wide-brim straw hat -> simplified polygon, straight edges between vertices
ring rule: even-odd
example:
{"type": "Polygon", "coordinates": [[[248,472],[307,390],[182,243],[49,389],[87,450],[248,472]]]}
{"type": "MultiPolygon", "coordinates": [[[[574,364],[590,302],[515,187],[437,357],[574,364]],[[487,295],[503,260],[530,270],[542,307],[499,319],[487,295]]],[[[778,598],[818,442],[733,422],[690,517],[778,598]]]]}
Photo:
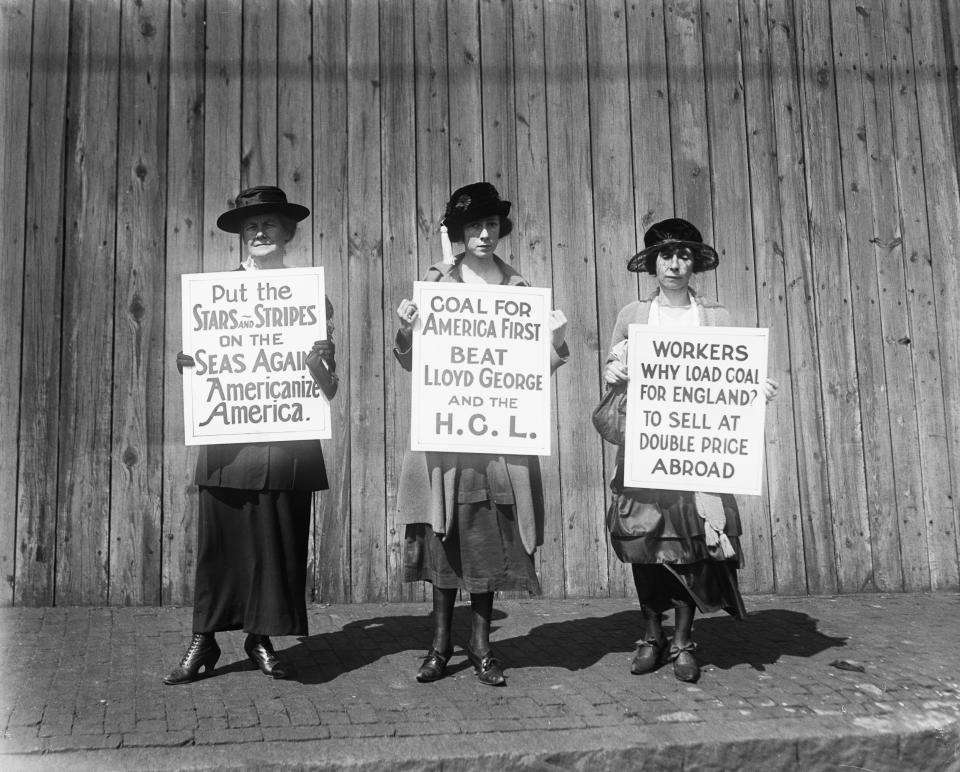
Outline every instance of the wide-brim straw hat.
{"type": "Polygon", "coordinates": [[[698,273],[716,269],[719,264],[719,255],[713,247],[704,243],[701,234],[697,228],[683,218],[670,218],[656,223],[648,228],[644,235],[645,248],[629,259],[627,266],[629,271],[656,274],[656,258],[666,245],[679,248],[689,248],[693,256],[693,272],[698,273]]]}

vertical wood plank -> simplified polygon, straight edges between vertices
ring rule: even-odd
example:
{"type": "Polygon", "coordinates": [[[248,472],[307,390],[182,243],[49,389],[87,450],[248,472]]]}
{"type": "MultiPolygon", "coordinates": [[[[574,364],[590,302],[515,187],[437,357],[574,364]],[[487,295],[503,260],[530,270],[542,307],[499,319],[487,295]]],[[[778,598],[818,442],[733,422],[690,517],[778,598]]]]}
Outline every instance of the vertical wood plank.
{"type": "Polygon", "coordinates": [[[945,428],[944,390],[941,378],[937,299],[934,286],[926,212],[920,125],[908,6],[905,1],[888,3],[885,9],[885,34],[890,72],[891,118],[893,135],[892,164],[900,217],[904,279],[907,290],[903,296],[909,328],[906,337],[895,341],[910,351],[915,388],[915,400],[920,462],[917,470],[902,470],[901,474],[920,474],[920,488],[916,491],[903,491],[904,497],[913,492],[915,507],[899,505],[898,512],[901,541],[901,561],[905,590],[914,591],[931,589],[930,540],[936,538],[928,523],[927,513],[951,510],[950,456],[945,428]]]}
{"type": "MultiPolygon", "coordinates": [[[[671,148],[673,163],[674,215],[689,220],[699,229],[706,243],[715,244],[709,168],[710,164],[708,139],[700,0],[667,0],[664,5],[669,93],[671,148]]],[[[696,276],[695,289],[708,297],[716,299],[716,276],[711,273],[696,276]]]]}
{"type": "MultiPolygon", "coordinates": [[[[716,274],[718,298],[730,310],[735,325],[752,327],[757,325],[757,280],[751,228],[752,210],[747,142],[739,9],[737,0],[722,0],[705,4],[702,15],[706,85],[707,119],[711,148],[710,177],[714,203],[714,244],[720,256],[720,264],[716,274]]],[[[744,591],[753,593],[773,591],[772,529],[768,507],[762,497],[742,496],[737,498],[743,526],[743,543],[746,553],[746,567],[740,574],[744,591]]]]}
{"type": "Polygon", "coordinates": [[[386,406],[385,429],[387,598],[400,601],[419,589],[403,582],[404,526],[397,523],[397,492],[404,450],[409,446],[410,375],[393,363],[392,351],[396,329],[394,311],[402,299],[411,297],[411,277],[417,276],[417,166],[415,154],[409,151],[416,146],[414,58],[414,19],[406,6],[381,0],[381,54],[382,92],[381,143],[383,168],[388,171],[383,180],[383,262],[389,268],[384,277],[384,297],[381,313],[384,356],[383,362],[386,406]]]}
{"type": "Polygon", "coordinates": [[[116,156],[120,5],[81,0],[71,6],[70,102],[68,120],[66,204],[67,235],[65,248],[63,318],[66,335],[63,342],[59,447],[59,473],[55,602],[62,604],[103,604],[108,601],[109,557],[111,433],[113,319],[116,237],[116,156]]]}
{"type": "MultiPolygon", "coordinates": [[[[636,299],[636,280],[625,268],[637,245],[631,156],[630,95],[630,74],[627,43],[627,15],[623,0],[595,0],[587,8],[587,48],[588,54],[592,181],[594,196],[592,216],[595,226],[593,251],[595,264],[599,321],[597,336],[581,354],[595,364],[598,375],[605,359],[617,311],[629,302],[636,299]]],[[[611,594],[625,596],[632,586],[632,572],[617,558],[605,537],[603,541],[611,594]]],[[[603,480],[608,481],[613,473],[616,451],[614,447],[599,441],[605,461],[603,480]]],[[[597,400],[603,385],[595,374],[597,400]]],[[[605,506],[609,503],[609,488],[604,484],[605,506]]]]}
{"type": "Polygon", "coordinates": [[[447,0],[447,45],[451,189],[480,180],[484,174],[483,157],[482,94],[478,0],[447,0]]]}
{"type": "Polygon", "coordinates": [[[121,27],[118,148],[117,243],[113,330],[113,443],[110,506],[110,603],[116,605],[156,604],[160,599],[161,555],[162,390],[165,270],[161,256],[165,253],[167,58],[169,3],[165,0],[128,0],[121,5],[121,27]]]}
{"type": "Polygon", "coordinates": [[[766,514],[769,518],[772,574],[756,582],[764,591],[803,594],[806,590],[801,510],[797,476],[797,448],[792,387],[787,297],[784,273],[783,233],[781,228],[777,169],[776,129],[774,123],[770,44],[765,0],[741,0],[740,27],[742,44],[744,99],[751,198],[751,220],[756,272],[758,324],[769,329],[768,371],[780,384],[779,396],[768,406],[765,442],[766,514]]]}
{"type": "MultiPolygon", "coordinates": [[[[6,395],[0,406],[0,498],[11,504],[18,502],[18,436],[21,402],[21,336],[13,333],[24,326],[24,277],[25,245],[24,228],[26,208],[25,196],[12,196],[0,213],[0,226],[6,235],[5,280],[0,288],[0,326],[5,334],[6,342],[0,355],[0,393],[6,395]]],[[[33,7],[29,4],[2,3],[0,7],[0,178],[9,191],[26,191],[28,138],[30,113],[24,107],[31,104],[31,54],[33,7]]],[[[0,606],[10,606],[14,602],[17,543],[17,506],[10,505],[0,510],[0,606]]],[[[28,532],[29,526],[24,521],[23,530],[28,532]]],[[[62,131],[62,120],[57,129],[62,131]]]]}
{"type": "Polygon", "coordinates": [[[547,76],[547,114],[552,250],[554,269],[554,306],[563,310],[569,320],[567,338],[571,352],[570,361],[556,372],[556,398],[560,417],[559,446],[564,536],[565,591],[568,596],[607,595],[607,562],[602,517],[604,500],[600,440],[590,424],[583,419],[584,406],[595,404],[598,396],[596,276],[592,256],[594,246],[593,199],[589,134],[571,116],[589,115],[585,14],[583,2],[575,0],[545,4],[545,60],[547,76]]]}
{"type": "MultiPolygon", "coordinates": [[[[511,216],[515,226],[510,238],[513,252],[525,277],[533,286],[553,287],[551,243],[549,188],[544,23],[544,5],[538,0],[514,4],[513,22],[515,114],[514,119],[517,154],[517,187],[511,216]]],[[[535,557],[542,590],[548,597],[565,597],[563,530],[562,518],[558,418],[558,399],[554,396],[551,412],[552,417],[551,456],[539,458],[545,511],[544,543],[538,550],[535,557]]],[[[559,302],[554,294],[554,307],[559,302]]]]}
{"type": "Polygon", "coordinates": [[[353,601],[386,598],[385,460],[384,359],[382,304],[383,291],[382,202],[382,183],[380,174],[381,130],[379,45],[380,31],[377,0],[359,0],[348,5],[347,91],[350,97],[347,107],[348,133],[348,213],[349,221],[350,353],[351,443],[356,452],[351,455],[350,479],[352,488],[351,573],[353,601]]]}
{"type": "MultiPolygon", "coordinates": [[[[957,181],[955,147],[950,116],[950,93],[946,75],[946,60],[939,9],[935,4],[911,3],[909,7],[920,118],[923,169],[932,266],[936,301],[947,435],[953,485],[960,479],[960,327],[956,323],[956,310],[960,301],[960,269],[949,256],[954,254],[957,236],[960,232],[960,192],[957,181]]],[[[928,512],[931,585],[933,589],[952,588],[958,586],[958,523],[957,496],[953,495],[953,511],[941,508],[928,512]]]]}
{"type": "MultiPolygon", "coordinates": [[[[776,155],[782,237],[782,255],[789,325],[791,386],[794,399],[794,422],[797,440],[797,460],[803,547],[807,590],[815,595],[837,591],[837,574],[827,467],[829,462],[823,425],[823,408],[820,390],[821,365],[817,347],[818,332],[813,298],[815,277],[810,244],[799,79],[798,42],[791,0],[770,0],[768,6],[774,118],[776,134],[776,155]]],[[[790,575],[789,553],[775,555],[776,576],[790,575]]]]}
{"type": "Polygon", "coordinates": [[[233,270],[238,266],[241,258],[239,238],[219,231],[216,225],[218,216],[231,207],[241,185],[241,61],[238,55],[243,42],[241,7],[231,0],[206,0],[204,150],[204,166],[203,271],[233,270]]]}
{"type": "Polygon", "coordinates": [[[175,366],[176,353],[182,348],[181,274],[201,272],[203,228],[204,111],[203,92],[203,60],[196,53],[203,50],[204,30],[203,6],[188,0],[173,0],[170,4],[169,37],[169,108],[167,116],[166,239],[165,261],[166,275],[165,334],[162,365],[163,399],[163,467],[161,593],[161,604],[191,604],[193,597],[197,517],[197,488],[192,484],[197,451],[184,446],[182,385],[175,366]]]}
{"type": "Polygon", "coordinates": [[[836,558],[840,590],[850,592],[876,590],[869,546],[871,537],[865,489],[860,390],[856,369],[856,351],[851,310],[850,259],[846,247],[847,220],[843,198],[835,73],[832,60],[829,4],[822,2],[811,2],[795,6],[800,45],[801,90],[807,181],[807,204],[811,220],[811,250],[817,278],[815,293],[822,391],[833,526],[837,544],[836,558]]]}
{"type": "Polygon", "coordinates": [[[888,151],[890,135],[880,136],[883,127],[879,125],[877,104],[878,90],[884,90],[882,7],[831,6],[837,98],[843,109],[838,110],[840,154],[845,212],[847,216],[847,247],[850,259],[851,302],[861,409],[869,419],[862,422],[873,572],[877,589],[898,590],[902,588],[900,535],[898,525],[898,505],[913,506],[914,493],[901,501],[897,491],[907,475],[919,473],[915,416],[896,428],[893,434],[905,438],[907,455],[894,458],[891,413],[900,398],[909,397],[913,404],[912,383],[899,384],[897,374],[910,375],[909,351],[894,341],[906,333],[905,321],[897,323],[890,315],[900,313],[896,302],[906,296],[894,272],[902,274],[899,257],[899,237],[893,234],[900,216],[895,203],[886,197],[894,191],[892,180],[880,163],[880,154],[888,151]],[[881,36],[870,36],[871,17],[877,15],[881,36]],[[881,316],[888,288],[894,293],[892,306],[881,316]],[[887,345],[886,326],[894,329],[893,345],[887,345]],[[893,249],[890,271],[884,271],[883,262],[893,249]]]}
{"type": "Polygon", "coordinates": [[[314,127],[313,154],[314,175],[312,228],[315,259],[324,269],[326,292],[335,308],[334,320],[340,390],[331,404],[333,437],[322,444],[331,489],[315,498],[314,564],[315,600],[328,603],[342,603],[350,600],[351,572],[351,403],[350,378],[356,352],[351,345],[351,299],[348,281],[348,244],[347,59],[347,21],[345,0],[318,0],[313,9],[313,123],[314,127]]]}
{"type": "MultiPolygon", "coordinates": [[[[496,186],[502,197],[514,201],[517,187],[517,159],[516,134],[514,126],[515,114],[512,12],[509,0],[480,0],[480,51],[482,108],[483,178],[496,186]]],[[[515,239],[509,237],[499,244],[497,255],[522,272],[522,265],[516,262],[515,239]]]]}
{"type": "MultiPolygon", "coordinates": [[[[290,201],[310,206],[312,191],[314,184],[312,164],[312,112],[310,108],[312,96],[311,67],[312,46],[311,39],[311,11],[310,0],[280,0],[277,4],[278,21],[276,139],[276,182],[285,192],[290,201]]],[[[314,258],[311,229],[307,223],[302,223],[287,250],[285,262],[292,266],[312,266],[314,258]]]]}
{"type": "Polygon", "coordinates": [[[242,97],[242,149],[241,188],[277,184],[277,128],[278,20],[278,3],[274,0],[243,0],[242,97]]]}

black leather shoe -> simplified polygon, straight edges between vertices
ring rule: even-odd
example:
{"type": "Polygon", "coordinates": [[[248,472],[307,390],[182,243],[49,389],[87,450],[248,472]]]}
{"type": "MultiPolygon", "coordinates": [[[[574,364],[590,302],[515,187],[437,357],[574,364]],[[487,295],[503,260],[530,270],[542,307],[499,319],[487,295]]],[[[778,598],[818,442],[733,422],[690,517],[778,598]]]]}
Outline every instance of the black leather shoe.
{"type": "Polygon", "coordinates": [[[476,654],[468,644],[465,649],[468,659],[474,667],[477,676],[480,682],[486,685],[495,686],[506,686],[506,680],[498,662],[490,650],[482,656],[476,654]]]}
{"type": "Polygon", "coordinates": [[[439,680],[446,674],[446,665],[453,652],[453,646],[444,654],[433,648],[431,648],[418,670],[416,676],[417,681],[423,683],[431,682],[439,680]]]}
{"type": "Polygon", "coordinates": [[[200,671],[203,667],[205,676],[211,675],[221,654],[221,650],[217,643],[213,634],[194,634],[190,644],[178,666],[163,679],[164,684],[173,685],[192,682],[200,678],[200,671]]]}
{"type": "Polygon", "coordinates": [[[279,680],[287,677],[287,670],[277,657],[268,636],[248,634],[244,644],[244,648],[250,660],[266,675],[279,680]]]}
{"type": "Polygon", "coordinates": [[[664,638],[659,641],[655,640],[641,640],[637,642],[637,652],[631,663],[630,673],[637,675],[649,673],[654,671],[664,664],[667,660],[668,649],[667,640],[664,638]]]}
{"type": "Polygon", "coordinates": [[[693,654],[696,647],[695,643],[690,642],[681,646],[671,645],[669,658],[674,662],[674,674],[677,679],[681,681],[693,683],[699,679],[700,673],[700,668],[693,654]]]}

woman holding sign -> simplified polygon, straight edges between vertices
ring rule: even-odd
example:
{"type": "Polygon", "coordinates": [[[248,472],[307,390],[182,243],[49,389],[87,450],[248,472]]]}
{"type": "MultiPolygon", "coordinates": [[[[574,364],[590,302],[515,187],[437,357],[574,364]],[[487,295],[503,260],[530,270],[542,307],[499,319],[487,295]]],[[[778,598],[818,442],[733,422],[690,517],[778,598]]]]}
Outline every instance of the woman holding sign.
{"type": "MultiPolygon", "coordinates": [[[[737,583],[736,570],[742,566],[741,527],[736,500],[727,494],[629,488],[623,486],[624,447],[620,444],[612,487],[613,495],[606,520],[615,552],[621,561],[630,563],[644,621],[644,632],[630,670],[635,674],[648,673],[673,660],[675,678],[694,683],[700,674],[691,636],[695,611],[710,612],[722,609],[740,619],[746,614],[737,583]],[[668,641],[661,627],[662,614],[673,607],[676,625],[672,641],[668,641]]],[[[731,326],[730,314],[723,306],[698,296],[689,285],[693,274],[716,269],[720,259],[716,251],[703,242],[700,232],[689,222],[675,217],[652,225],[644,235],[645,248],[628,261],[628,270],[656,275],[659,287],[649,298],[628,304],[618,315],[604,373],[605,382],[613,387],[627,382],[626,340],[630,323],[677,329],[705,326],[731,326]]],[[[776,383],[768,379],[763,390],[768,401],[776,394],[776,383]]]]}
{"type": "MultiPolygon", "coordinates": [[[[427,581],[433,585],[434,634],[431,647],[415,677],[426,683],[444,677],[453,649],[451,630],[455,598],[460,588],[470,594],[472,617],[471,637],[464,650],[481,683],[494,686],[505,685],[502,669],[491,651],[489,638],[494,591],[524,590],[539,594],[540,588],[533,561],[534,548],[542,543],[543,506],[539,466],[537,457],[408,451],[403,458],[398,497],[399,520],[406,524],[404,565],[405,581],[427,581]]],[[[510,202],[501,200],[493,184],[478,182],[455,190],[447,205],[441,229],[444,260],[430,267],[424,281],[530,286],[523,277],[494,254],[500,239],[511,232],[510,202]],[[449,241],[462,242],[465,250],[454,256],[449,241]]],[[[401,323],[396,338],[395,355],[403,368],[411,371],[414,328],[420,316],[416,304],[405,298],[396,310],[401,323]]],[[[565,362],[569,354],[564,340],[566,321],[562,312],[551,311],[551,372],[565,362]]]]}
{"type": "MultiPolygon", "coordinates": [[[[281,442],[207,445],[200,448],[194,481],[199,489],[199,516],[192,640],[178,666],[163,680],[167,684],[188,683],[213,670],[221,654],[214,633],[233,629],[247,632],[244,648],[249,658],[265,675],[284,679],[288,671],[274,651],[270,635],[307,635],[305,584],[312,492],[329,488],[319,440],[281,442]]],[[[244,190],[236,197],[235,206],[216,220],[221,231],[242,236],[243,260],[239,271],[285,268],[285,247],[296,232],[297,223],[309,215],[308,208],[288,202],[281,188],[263,186],[244,190]]],[[[331,303],[326,299],[327,339],[317,341],[305,360],[313,378],[329,400],[337,391],[335,348],[328,336],[333,332],[331,303]]],[[[178,369],[195,365],[193,357],[180,353],[177,359],[178,369]]]]}

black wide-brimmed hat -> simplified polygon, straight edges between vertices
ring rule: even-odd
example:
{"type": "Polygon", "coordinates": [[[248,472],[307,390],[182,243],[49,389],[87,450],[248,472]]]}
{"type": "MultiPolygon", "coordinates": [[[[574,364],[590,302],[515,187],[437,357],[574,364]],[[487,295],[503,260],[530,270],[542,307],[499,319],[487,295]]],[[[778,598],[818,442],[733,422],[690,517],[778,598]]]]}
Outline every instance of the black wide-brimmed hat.
{"type": "Polygon", "coordinates": [[[698,273],[715,269],[719,263],[719,256],[714,248],[704,243],[701,234],[698,229],[686,220],[679,218],[670,218],[656,223],[648,228],[644,235],[645,248],[628,260],[627,267],[629,271],[656,274],[656,258],[665,245],[690,248],[693,256],[693,272],[698,273]]]}
{"type": "Polygon", "coordinates": [[[498,216],[501,220],[500,238],[508,235],[512,229],[512,222],[507,216],[511,207],[511,202],[501,199],[496,188],[488,182],[477,182],[462,187],[453,192],[447,204],[442,224],[447,227],[449,238],[453,241],[462,241],[463,225],[491,216],[498,216]]]}
{"type": "Polygon", "coordinates": [[[269,212],[277,213],[294,221],[298,222],[306,218],[310,213],[309,209],[301,205],[289,203],[283,190],[274,186],[255,186],[242,191],[236,196],[234,208],[222,214],[217,220],[217,225],[220,229],[230,233],[239,233],[244,219],[269,212]]]}

